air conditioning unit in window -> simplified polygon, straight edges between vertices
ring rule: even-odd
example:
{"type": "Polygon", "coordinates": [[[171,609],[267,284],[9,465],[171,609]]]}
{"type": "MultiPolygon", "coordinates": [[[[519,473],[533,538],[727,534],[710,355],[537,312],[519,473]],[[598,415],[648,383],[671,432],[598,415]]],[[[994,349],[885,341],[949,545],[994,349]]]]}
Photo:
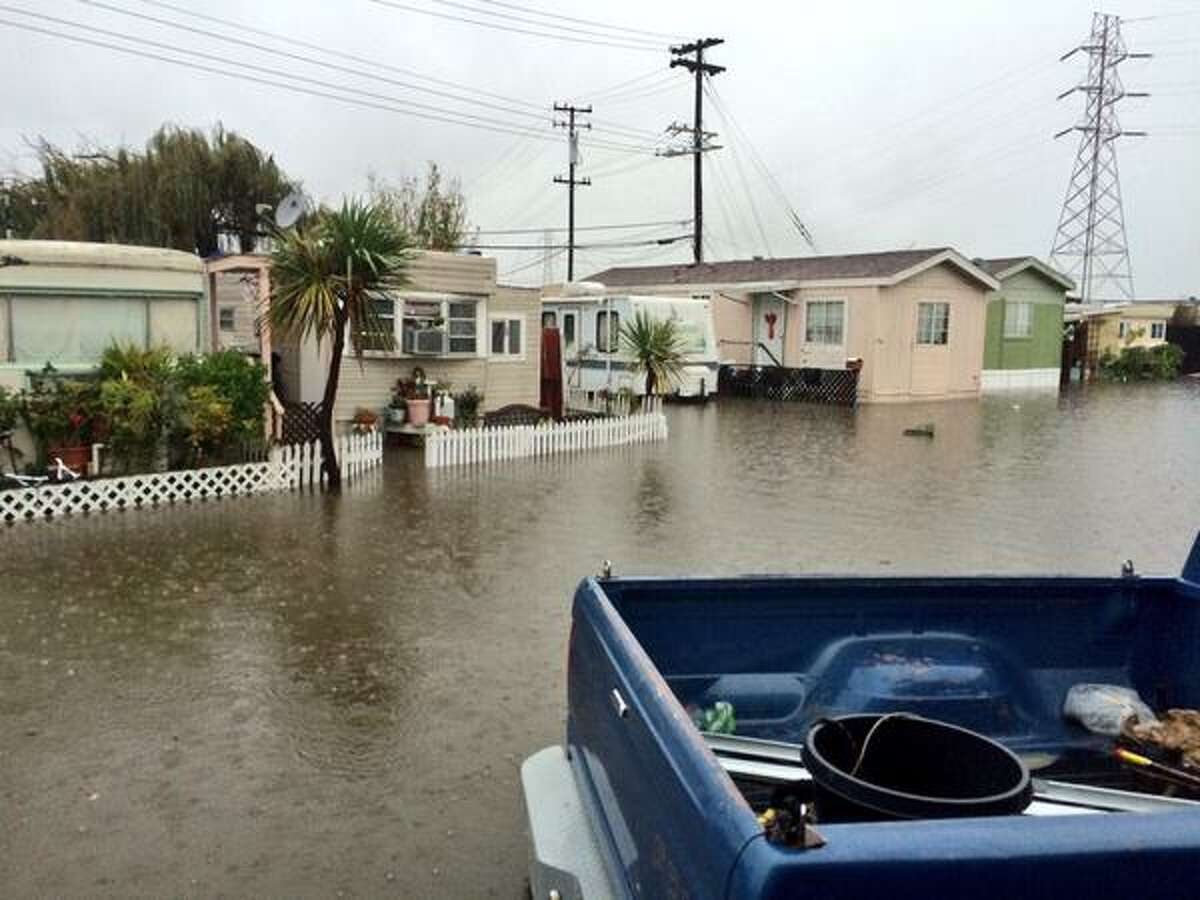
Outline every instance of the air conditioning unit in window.
{"type": "Polygon", "coordinates": [[[409,354],[418,355],[440,355],[446,353],[447,339],[446,331],[442,329],[418,329],[405,332],[406,344],[404,351],[409,354]]]}

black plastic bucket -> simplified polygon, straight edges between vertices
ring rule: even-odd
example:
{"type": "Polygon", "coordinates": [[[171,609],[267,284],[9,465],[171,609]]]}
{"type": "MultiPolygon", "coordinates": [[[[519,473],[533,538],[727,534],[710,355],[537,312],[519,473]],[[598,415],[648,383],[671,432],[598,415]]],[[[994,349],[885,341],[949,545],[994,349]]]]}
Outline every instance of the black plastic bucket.
{"type": "Polygon", "coordinates": [[[887,715],[856,715],[819,720],[809,729],[802,757],[813,779],[816,820],[823,822],[850,822],[1005,815],[1023,812],[1032,799],[1032,781],[1026,766],[1013,752],[990,738],[957,726],[912,715],[895,713],[887,715]]]}

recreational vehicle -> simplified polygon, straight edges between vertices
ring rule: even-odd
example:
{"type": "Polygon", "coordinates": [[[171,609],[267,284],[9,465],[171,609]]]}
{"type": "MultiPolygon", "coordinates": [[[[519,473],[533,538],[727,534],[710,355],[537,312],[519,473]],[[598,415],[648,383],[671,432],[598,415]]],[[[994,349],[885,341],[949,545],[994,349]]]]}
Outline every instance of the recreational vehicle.
{"type": "Polygon", "coordinates": [[[556,327],[561,336],[565,384],[571,393],[585,392],[589,394],[606,392],[610,395],[626,390],[638,396],[645,394],[645,375],[635,371],[634,361],[620,337],[622,326],[643,312],[652,318],[674,320],[682,340],[684,363],[679,379],[672,384],[659,386],[659,391],[673,396],[704,399],[717,393],[718,357],[712,313],[709,300],[678,297],[665,297],[606,293],[601,285],[569,284],[563,295],[543,298],[543,327],[556,327]]]}

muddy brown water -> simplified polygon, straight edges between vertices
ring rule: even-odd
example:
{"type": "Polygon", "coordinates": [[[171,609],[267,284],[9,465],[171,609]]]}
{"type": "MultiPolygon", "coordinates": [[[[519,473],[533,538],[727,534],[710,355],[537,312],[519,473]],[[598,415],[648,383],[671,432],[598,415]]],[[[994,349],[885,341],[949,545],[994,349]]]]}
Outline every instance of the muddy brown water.
{"type": "Polygon", "coordinates": [[[565,655],[572,587],[609,557],[619,573],[1064,571],[1113,574],[1127,555],[1143,570],[1177,573],[1200,522],[1200,384],[1091,389],[1066,396],[847,410],[740,402],[669,409],[671,439],[665,444],[473,470],[426,472],[415,453],[390,453],[384,468],[337,497],[280,495],[10,527],[0,531],[0,891],[7,896],[522,896],[526,854],[518,780],[520,759],[563,734],[565,655]],[[935,439],[902,437],[903,428],[930,421],[935,439]]]}

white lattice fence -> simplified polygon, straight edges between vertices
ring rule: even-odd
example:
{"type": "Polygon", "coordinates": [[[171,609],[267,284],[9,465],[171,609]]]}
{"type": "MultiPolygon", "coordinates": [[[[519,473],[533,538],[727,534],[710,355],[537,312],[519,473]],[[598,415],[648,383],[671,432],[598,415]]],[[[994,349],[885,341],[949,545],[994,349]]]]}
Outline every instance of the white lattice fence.
{"type": "MultiPolygon", "coordinates": [[[[321,484],[321,452],[319,443],[282,446],[274,449],[266,461],[236,465],[145,474],[0,490],[0,522],[11,523],[79,513],[105,512],[317,486],[321,484]]],[[[338,439],[339,464],[344,478],[349,479],[379,464],[382,459],[382,436],[378,434],[344,436],[338,439]]]]}
{"type": "Polygon", "coordinates": [[[475,464],[518,458],[539,457],[609,447],[665,440],[668,434],[667,422],[662,412],[650,412],[621,417],[557,423],[547,426],[517,426],[433,432],[425,437],[425,463],[427,467],[439,467],[475,464]]]}

